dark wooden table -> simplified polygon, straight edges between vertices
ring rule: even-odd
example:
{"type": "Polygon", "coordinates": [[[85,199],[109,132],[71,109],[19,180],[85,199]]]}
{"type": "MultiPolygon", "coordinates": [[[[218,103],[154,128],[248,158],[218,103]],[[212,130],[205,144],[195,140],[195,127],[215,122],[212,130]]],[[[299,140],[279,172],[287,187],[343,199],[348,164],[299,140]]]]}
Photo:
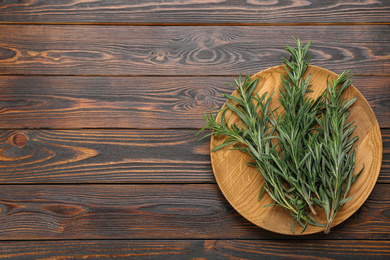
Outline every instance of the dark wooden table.
{"type": "Polygon", "coordinates": [[[244,259],[275,259],[279,257],[306,258],[357,258],[388,259],[390,251],[390,3],[386,1],[362,1],[346,3],[342,1],[146,1],[103,0],[97,1],[1,0],[0,8],[0,257],[17,259],[119,258],[244,259]],[[303,42],[314,40],[310,52],[313,64],[340,73],[348,68],[353,70],[355,85],[369,101],[381,126],[384,150],[382,167],[377,184],[365,204],[349,219],[333,229],[330,235],[319,234],[296,237],[280,235],[266,231],[248,222],[233,209],[222,195],[213,176],[209,154],[209,140],[198,142],[195,133],[204,126],[203,113],[219,107],[226,101],[218,94],[234,90],[227,84],[240,74],[252,74],[272,66],[280,65],[282,57],[289,57],[283,49],[285,44],[295,45],[291,36],[299,37],[303,42]]]}

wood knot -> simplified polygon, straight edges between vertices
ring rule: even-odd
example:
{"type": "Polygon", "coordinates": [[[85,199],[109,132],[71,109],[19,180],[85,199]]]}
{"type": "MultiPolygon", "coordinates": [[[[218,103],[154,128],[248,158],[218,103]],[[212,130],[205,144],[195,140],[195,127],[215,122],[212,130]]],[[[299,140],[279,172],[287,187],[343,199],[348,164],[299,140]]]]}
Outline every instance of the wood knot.
{"type": "Polygon", "coordinates": [[[197,95],[197,99],[198,101],[202,101],[206,98],[205,95],[201,94],[199,95],[197,95]]]}
{"type": "Polygon", "coordinates": [[[13,137],[13,141],[14,145],[18,146],[19,147],[23,147],[25,144],[27,140],[26,136],[25,136],[22,134],[17,134],[13,137]]]}

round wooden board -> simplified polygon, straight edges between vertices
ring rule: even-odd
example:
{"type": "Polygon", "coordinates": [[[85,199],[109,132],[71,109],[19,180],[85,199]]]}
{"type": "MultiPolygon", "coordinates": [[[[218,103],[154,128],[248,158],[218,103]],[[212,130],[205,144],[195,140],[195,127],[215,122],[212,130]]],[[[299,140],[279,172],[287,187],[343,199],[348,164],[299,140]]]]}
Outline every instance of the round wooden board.
{"type": "MultiPolygon", "coordinates": [[[[227,150],[232,147],[228,147],[211,153],[211,161],[216,180],[221,190],[228,201],[242,216],[259,227],[278,233],[292,235],[301,235],[301,226],[294,224],[296,230],[292,233],[291,216],[281,207],[273,206],[263,207],[273,202],[269,195],[265,191],[262,200],[258,200],[259,192],[264,182],[259,172],[254,168],[245,164],[250,161],[250,157],[244,153],[236,150],[227,150]]],[[[356,101],[350,109],[351,113],[348,120],[354,120],[357,127],[353,135],[359,136],[355,171],[359,171],[364,163],[364,169],[360,176],[351,187],[348,196],[353,196],[353,199],[341,207],[333,223],[332,227],[339,224],[348,218],[359,209],[366,200],[373,189],[380,171],[382,159],[382,142],[379,124],[369,104],[358,90],[351,85],[343,94],[346,98],[358,97],[356,101]]],[[[284,66],[277,66],[255,74],[251,78],[259,78],[259,83],[255,90],[260,94],[274,92],[271,108],[278,108],[279,87],[282,86],[281,79],[281,74],[285,74],[284,66]]],[[[325,69],[310,65],[306,72],[311,74],[311,88],[313,92],[309,94],[316,98],[326,87],[326,82],[328,75],[332,78],[336,79],[338,75],[325,69]]],[[[303,235],[312,234],[322,231],[326,228],[309,225],[303,235]]],[[[222,143],[225,138],[220,136],[216,137],[212,136],[211,141],[211,149],[222,143]]],[[[317,221],[326,224],[326,218],[322,209],[318,209],[317,221]]],[[[230,119],[230,123],[239,121],[238,116],[227,110],[226,117],[230,119]]],[[[232,95],[237,96],[236,90],[232,95]]],[[[217,121],[221,119],[217,117],[217,121]]]]}

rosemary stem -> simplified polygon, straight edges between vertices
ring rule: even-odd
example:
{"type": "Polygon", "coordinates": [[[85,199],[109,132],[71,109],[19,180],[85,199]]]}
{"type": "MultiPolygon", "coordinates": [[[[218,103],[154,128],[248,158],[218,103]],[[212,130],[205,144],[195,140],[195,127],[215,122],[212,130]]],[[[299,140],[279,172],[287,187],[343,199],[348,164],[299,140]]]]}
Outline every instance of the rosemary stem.
{"type": "Polygon", "coordinates": [[[324,232],[325,234],[329,234],[331,226],[334,220],[335,215],[334,206],[335,208],[335,204],[336,203],[332,202],[331,214],[330,215],[329,219],[328,219],[326,227],[324,232]]]}

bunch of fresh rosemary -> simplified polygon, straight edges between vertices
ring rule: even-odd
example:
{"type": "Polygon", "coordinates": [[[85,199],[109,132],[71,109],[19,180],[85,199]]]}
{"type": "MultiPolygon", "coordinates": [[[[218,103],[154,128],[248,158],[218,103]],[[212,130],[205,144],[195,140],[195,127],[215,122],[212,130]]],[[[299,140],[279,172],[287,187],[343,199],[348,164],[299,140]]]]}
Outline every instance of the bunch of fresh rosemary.
{"type": "Polygon", "coordinates": [[[337,212],[342,205],[351,199],[346,197],[350,187],[360,173],[354,176],[356,147],[352,149],[358,137],[351,137],[354,130],[353,122],[345,122],[349,114],[348,109],[356,99],[346,100],[341,100],[341,94],[351,83],[350,77],[344,72],[337,79],[327,83],[327,88],[316,100],[305,95],[310,91],[310,74],[305,79],[304,74],[311,60],[305,58],[311,42],[303,47],[297,39],[297,50],[286,45],[286,50],[291,54],[292,60],[283,59],[286,75],[282,75],[282,84],[279,101],[281,107],[281,111],[269,109],[273,93],[267,97],[268,93],[259,96],[255,89],[258,83],[258,79],[250,80],[250,76],[245,77],[243,82],[240,76],[236,83],[237,96],[221,94],[231,102],[226,102],[226,108],[219,111],[214,117],[212,110],[209,116],[205,115],[206,125],[199,133],[207,129],[212,131],[207,133],[202,137],[223,135],[228,137],[224,143],[214,148],[213,152],[230,145],[235,149],[242,151],[250,155],[254,162],[247,163],[257,168],[266,181],[260,191],[259,200],[264,190],[273,198],[275,205],[285,208],[292,217],[292,228],[294,232],[294,221],[303,227],[302,233],[306,230],[308,224],[320,226],[326,225],[317,222],[313,216],[317,214],[314,208],[315,204],[324,210],[327,218],[325,233],[328,233],[337,212]],[[234,112],[240,119],[241,123],[230,123],[225,113],[228,109],[234,112]],[[221,122],[216,122],[217,114],[221,114],[221,122]]]}

